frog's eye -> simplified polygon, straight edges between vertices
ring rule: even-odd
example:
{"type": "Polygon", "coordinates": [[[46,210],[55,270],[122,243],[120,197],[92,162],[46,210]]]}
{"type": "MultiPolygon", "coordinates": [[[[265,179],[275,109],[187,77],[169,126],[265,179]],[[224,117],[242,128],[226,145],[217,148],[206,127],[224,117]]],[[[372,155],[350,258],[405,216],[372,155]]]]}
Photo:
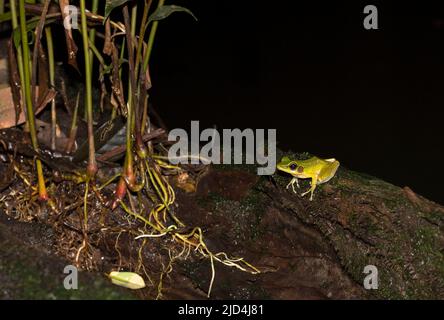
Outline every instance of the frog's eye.
{"type": "Polygon", "coordinates": [[[289,170],[295,171],[297,168],[297,164],[293,163],[291,164],[290,164],[289,168],[291,169],[289,170]]]}

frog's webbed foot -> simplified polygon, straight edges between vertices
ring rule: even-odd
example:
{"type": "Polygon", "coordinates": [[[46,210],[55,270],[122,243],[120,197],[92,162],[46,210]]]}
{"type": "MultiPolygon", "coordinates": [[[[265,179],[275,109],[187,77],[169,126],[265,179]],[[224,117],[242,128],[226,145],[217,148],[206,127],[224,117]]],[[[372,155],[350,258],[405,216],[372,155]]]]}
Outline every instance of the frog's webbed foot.
{"type": "Polygon", "coordinates": [[[306,194],[311,193],[310,198],[309,200],[312,201],[313,199],[313,195],[314,191],[316,188],[317,182],[316,184],[317,180],[316,178],[312,178],[311,185],[310,189],[305,192],[301,194],[301,197],[305,196],[306,194]]]}
{"type": "Polygon", "coordinates": [[[294,186],[295,182],[297,186],[299,189],[298,179],[294,177],[295,178],[292,178],[290,182],[287,184],[286,188],[287,190],[290,186],[290,184],[294,193],[298,193],[297,192],[294,188],[294,186]]]}
{"type": "Polygon", "coordinates": [[[310,189],[305,192],[302,193],[301,196],[302,197],[311,192],[311,195],[309,200],[312,201],[313,199],[313,194],[314,188],[311,187],[310,189]]]}

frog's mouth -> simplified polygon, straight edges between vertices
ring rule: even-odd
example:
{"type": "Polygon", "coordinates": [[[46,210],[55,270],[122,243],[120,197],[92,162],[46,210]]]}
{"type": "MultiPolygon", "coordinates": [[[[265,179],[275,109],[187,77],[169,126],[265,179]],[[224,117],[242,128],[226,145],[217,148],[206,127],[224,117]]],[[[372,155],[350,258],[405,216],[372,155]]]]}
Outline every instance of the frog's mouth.
{"type": "Polygon", "coordinates": [[[283,166],[278,164],[276,167],[278,170],[288,173],[292,174],[290,173],[292,173],[290,169],[286,166],[283,166]]]}

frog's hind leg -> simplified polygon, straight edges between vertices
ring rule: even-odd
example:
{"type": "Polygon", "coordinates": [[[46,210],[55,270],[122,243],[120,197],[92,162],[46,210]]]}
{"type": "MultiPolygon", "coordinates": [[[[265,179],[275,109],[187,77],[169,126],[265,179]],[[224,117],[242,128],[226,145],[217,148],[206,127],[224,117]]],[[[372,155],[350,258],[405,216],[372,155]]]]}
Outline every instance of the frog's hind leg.
{"type": "Polygon", "coordinates": [[[321,169],[320,173],[318,176],[318,184],[327,182],[335,176],[337,170],[338,170],[340,163],[334,159],[327,159],[326,161],[330,160],[334,160],[330,165],[321,169]]]}
{"type": "Polygon", "coordinates": [[[299,185],[298,180],[296,177],[293,177],[286,187],[288,189],[290,186],[290,184],[294,193],[297,193],[295,189],[294,190],[294,186],[295,182],[297,186],[299,189],[299,185]]]}
{"type": "Polygon", "coordinates": [[[308,200],[312,201],[313,199],[313,193],[316,188],[317,184],[318,177],[316,176],[312,178],[311,185],[310,189],[305,192],[301,194],[302,197],[311,192],[310,199],[308,200]]]}

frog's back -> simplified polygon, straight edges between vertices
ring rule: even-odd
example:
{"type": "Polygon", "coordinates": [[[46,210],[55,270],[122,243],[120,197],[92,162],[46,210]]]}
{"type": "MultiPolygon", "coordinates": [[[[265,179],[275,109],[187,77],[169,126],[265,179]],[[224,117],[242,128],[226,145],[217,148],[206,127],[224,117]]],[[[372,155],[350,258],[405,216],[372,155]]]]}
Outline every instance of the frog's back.
{"type": "MultiPolygon", "coordinates": [[[[313,167],[317,167],[328,163],[327,160],[322,159],[315,156],[305,160],[298,160],[298,165],[300,165],[304,167],[305,168],[313,167]]],[[[328,160],[330,160],[329,158],[328,160]]]]}
{"type": "Polygon", "coordinates": [[[327,161],[322,159],[315,156],[305,160],[299,160],[297,164],[303,167],[304,167],[304,172],[307,173],[312,173],[316,174],[319,170],[322,167],[328,163],[327,161]]]}

